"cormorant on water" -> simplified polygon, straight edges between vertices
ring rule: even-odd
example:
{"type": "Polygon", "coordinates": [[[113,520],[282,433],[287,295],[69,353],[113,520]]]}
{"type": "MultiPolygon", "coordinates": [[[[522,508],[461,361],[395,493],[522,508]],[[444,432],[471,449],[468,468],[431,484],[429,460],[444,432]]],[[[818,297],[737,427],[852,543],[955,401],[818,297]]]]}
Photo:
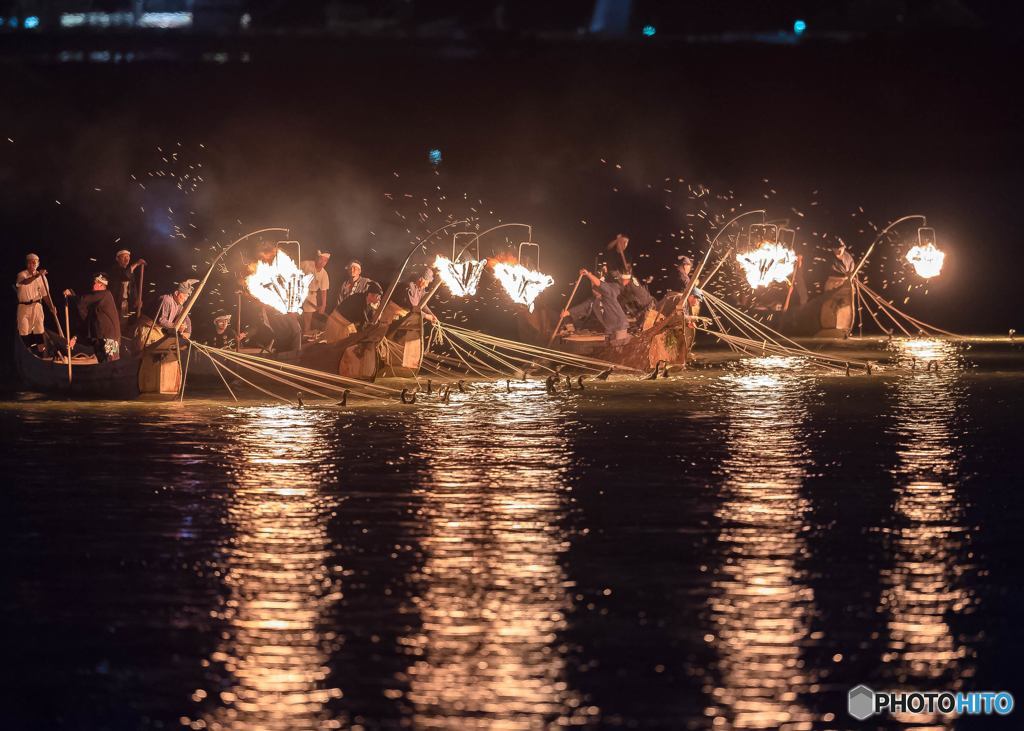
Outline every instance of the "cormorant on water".
{"type": "Polygon", "coordinates": [[[553,374],[548,376],[546,380],[546,389],[549,394],[553,394],[557,392],[556,386],[557,380],[557,375],[553,374]]]}
{"type": "Polygon", "coordinates": [[[667,362],[663,360],[658,360],[655,366],[653,371],[641,380],[654,380],[658,377],[661,367],[662,363],[667,362]]]}
{"type": "Polygon", "coordinates": [[[335,404],[338,406],[347,406],[347,401],[350,391],[350,389],[345,388],[342,393],[342,397],[340,401],[335,404]]]}
{"type": "Polygon", "coordinates": [[[578,387],[579,385],[579,390],[584,390],[583,379],[584,381],[584,377],[585,376],[581,375],[577,378],[578,387]]]}
{"type": "Polygon", "coordinates": [[[304,408],[303,395],[301,391],[297,392],[297,408],[304,408]]]}
{"type": "Polygon", "coordinates": [[[401,401],[404,404],[414,404],[416,401],[416,391],[412,392],[411,396],[408,396],[409,392],[407,388],[403,388],[400,395],[401,401]]]}
{"type": "Polygon", "coordinates": [[[572,387],[572,381],[570,376],[566,374],[565,379],[566,377],[566,382],[567,390],[573,390],[572,387]]]}
{"type": "Polygon", "coordinates": [[[451,390],[451,386],[452,385],[448,384],[444,391],[443,398],[443,403],[449,403],[449,399],[451,390]]]}
{"type": "Polygon", "coordinates": [[[665,367],[663,370],[661,377],[666,379],[669,375],[669,367],[667,363],[665,367]]]}
{"type": "Polygon", "coordinates": [[[608,368],[600,373],[596,376],[596,380],[602,380],[602,381],[606,380],[613,371],[613,368],[608,368]]]}
{"type": "Polygon", "coordinates": [[[506,393],[511,393],[511,389],[510,385],[511,381],[507,379],[506,382],[506,393]]]}
{"type": "Polygon", "coordinates": [[[432,381],[431,379],[427,379],[427,387],[426,394],[428,395],[432,395],[433,391],[432,386],[432,381]]]}
{"type": "Polygon", "coordinates": [[[458,388],[460,393],[465,393],[466,390],[464,385],[464,381],[462,380],[458,380],[457,383],[458,388]]]}

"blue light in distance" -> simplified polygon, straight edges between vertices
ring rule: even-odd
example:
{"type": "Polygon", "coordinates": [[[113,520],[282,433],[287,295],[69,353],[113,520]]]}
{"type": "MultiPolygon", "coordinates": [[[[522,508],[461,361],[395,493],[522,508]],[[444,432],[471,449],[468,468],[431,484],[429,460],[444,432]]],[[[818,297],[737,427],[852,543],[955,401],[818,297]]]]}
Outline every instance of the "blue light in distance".
{"type": "Polygon", "coordinates": [[[653,37],[656,33],[656,27],[652,25],[648,24],[642,28],[642,34],[647,37],[653,37]]]}
{"type": "Polygon", "coordinates": [[[24,19],[23,27],[26,29],[36,29],[39,25],[39,18],[36,16],[29,16],[24,19]]]}
{"type": "Polygon", "coordinates": [[[796,19],[793,24],[793,30],[795,34],[799,36],[805,32],[807,28],[807,23],[801,19],[796,19]]]}
{"type": "Polygon", "coordinates": [[[429,149],[428,158],[430,163],[434,165],[439,165],[442,161],[442,154],[441,150],[437,148],[429,149]]]}

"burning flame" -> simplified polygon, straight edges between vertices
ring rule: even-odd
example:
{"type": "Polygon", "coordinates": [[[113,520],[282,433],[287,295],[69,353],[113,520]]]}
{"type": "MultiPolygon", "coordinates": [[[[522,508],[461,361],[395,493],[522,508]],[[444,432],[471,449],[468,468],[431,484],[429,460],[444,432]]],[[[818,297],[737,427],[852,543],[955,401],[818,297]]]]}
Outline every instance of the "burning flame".
{"type": "Polygon", "coordinates": [[[533,312],[535,299],[542,291],[553,284],[554,280],[551,276],[529,269],[519,264],[512,264],[504,262],[496,262],[493,268],[494,274],[514,302],[527,305],[530,312],[533,312]]]}
{"type": "Polygon", "coordinates": [[[255,271],[245,279],[245,283],[248,291],[255,299],[281,313],[300,313],[308,293],[309,285],[313,278],[313,274],[304,274],[289,256],[282,251],[278,251],[272,263],[257,261],[255,271]]]}
{"type": "Polygon", "coordinates": [[[910,249],[906,257],[907,261],[913,265],[918,275],[924,278],[930,278],[938,275],[941,271],[943,265],[945,254],[930,242],[923,246],[916,245],[910,249]]]}
{"type": "Polygon", "coordinates": [[[796,260],[796,256],[794,251],[774,242],[764,242],[756,249],[746,253],[737,254],[736,259],[743,269],[749,285],[753,288],[765,287],[774,282],[785,282],[793,273],[796,260]]]}
{"type": "Polygon", "coordinates": [[[475,295],[483,272],[488,259],[476,260],[467,260],[455,262],[441,255],[437,255],[434,264],[442,280],[453,296],[464,297],[475,295]]]}

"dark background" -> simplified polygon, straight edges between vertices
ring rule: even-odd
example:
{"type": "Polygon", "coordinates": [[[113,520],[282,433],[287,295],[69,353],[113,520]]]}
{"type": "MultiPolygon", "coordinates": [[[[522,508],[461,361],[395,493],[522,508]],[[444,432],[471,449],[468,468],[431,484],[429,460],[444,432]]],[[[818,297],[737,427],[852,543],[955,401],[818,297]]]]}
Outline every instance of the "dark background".
{"type": "MultiPolygon", "coordinates": [[[[751,3],[610,3],[628,10],[615,27],[596,32],[602,3],[570,2],[552,10],[539,3],[162,3],[159,10],[192,9],[195,27],[177,30],[59,28],[61,3],[7,3],[9,16],[40,12],[42,26],[0,34],[0,239],[11,280],[29,249],[40,254],[55,289],[83,286],[122,246],[147,259],[147,292],[202,273],[213,247],[261,226],[287,226],[308,252],[320,246],[336,253],[330,268],[336,278],[349,255],[363,258],[367,274],[389,283],[413,238],[452,219],[473,216],[482,228],[510,220],[532,223],[543,266],[566,292],[583,265],[619,231],[631,235],[640,275],[655,275],[654,290],[671,285],[668,268],[681,253],[698,254],[713,225],[744,209],[767,207],[769,218],[788,218],[810,262],[838,235],[859,255],[884,223],[906,213],[926,213],[948,258],[943,275],[912,296],[907,309],[934,325],[966,332],[1004,332],[1020,323],[1018,180],[1022,169],[1021,110],[1014,73],[1023,61],[1014,12],[996,3],[751,3]],[[792,32],[794,18],[807,19],[802,37],[792,32]],[[431,149],[441,150],[440,165],[427,159],[431,149]]],[[[234,286],[226,277],[203,306],[208,310],[231,303],[234,286]]],[[[879,253],[870,275],[876,288],[895,277],[879,253]]],[[[485,244],[485,255],[525,238],[513,229],[485,244]]],[[[915,237],[913,224],[900,229],[902,241],[915,237]]],[[[95,10],[117,10],[118,3],[88,4],[95,10]]],[[[905,286],[886,292],[902,303],[905,286]]]]}

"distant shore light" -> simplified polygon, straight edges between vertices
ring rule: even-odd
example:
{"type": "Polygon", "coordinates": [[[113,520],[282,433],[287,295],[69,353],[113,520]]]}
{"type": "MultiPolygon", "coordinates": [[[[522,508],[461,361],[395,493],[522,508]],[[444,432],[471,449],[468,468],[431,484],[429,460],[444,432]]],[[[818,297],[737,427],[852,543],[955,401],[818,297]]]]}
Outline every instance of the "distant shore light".
{"type": "Polygon", "coordinates": [[[651,37],[655,35],[657,31],[655,26],[649,24],[644,26],[642,30],[642,34],[647,37],[651,37]]]}
{"type": "Polygon", "coordinates": [[[38,27],[40,22],[38,16],[29,16],[25,18],[23,25],[24,29],[34,29],[38,27]]]}
{"type": "Polygon", "coordinates": [[[434,165],[439,165],[442,161],[442,153],[440,149],[436,148],[429,149],[428,158],[430,163],[434,165]]]}
{"type": "Polygon", "coordinates": [[[801,19],[796,19],[793,24],[793,30],[796,35],[802,35],[806,31],[807,27],[807,23],[801,19]]]}

